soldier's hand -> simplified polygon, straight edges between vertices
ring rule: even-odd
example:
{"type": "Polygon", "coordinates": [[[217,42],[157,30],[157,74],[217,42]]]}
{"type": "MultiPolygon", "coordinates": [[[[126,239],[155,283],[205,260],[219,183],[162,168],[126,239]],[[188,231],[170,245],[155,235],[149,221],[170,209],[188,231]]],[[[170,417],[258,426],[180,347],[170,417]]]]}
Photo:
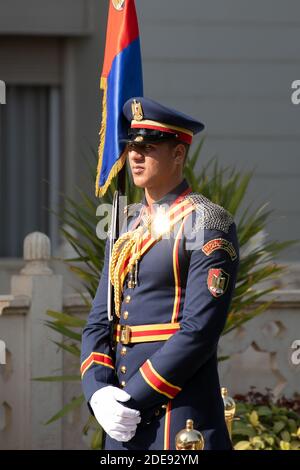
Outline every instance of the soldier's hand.
{"type": "Polygon", "coordinates": [[[97,420],[107,434],[115,440],[125,442],[130,440],[135,435],[137,424],[141,421],[140,412],[137,410],[126,407],[119,403],[119,401],[124,402],[128,401],[131,397],[128,393],[114,386],[106,386],[101,389],[96,391],[92,396],[90,400],[90,404],[97,420]]]}

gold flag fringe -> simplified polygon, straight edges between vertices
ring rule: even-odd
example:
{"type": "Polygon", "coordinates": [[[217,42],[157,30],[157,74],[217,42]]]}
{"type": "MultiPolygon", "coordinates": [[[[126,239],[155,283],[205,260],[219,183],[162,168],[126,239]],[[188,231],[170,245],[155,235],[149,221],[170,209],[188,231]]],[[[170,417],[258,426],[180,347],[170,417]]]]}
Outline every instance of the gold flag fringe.
{"type": "Polygon", "coordinates": [[[107,179],[103,186],[99,186],[100,174],[102,166],[103,156],[106,134],[107,110],[107,80],[105,77],[101,77],[100,83],[100,87],[103,91],[102,110],[102,119],[100,131],[99,133],[100,137],[100,141],[98,149],[98,158],[97,173],[95,185],[95,191],[96,197],[102,197],[106,192],[112,180],[118,173],[122,168],[126,160],[126,152],[125,150],[115,163],[111,169],[107,179]]]}

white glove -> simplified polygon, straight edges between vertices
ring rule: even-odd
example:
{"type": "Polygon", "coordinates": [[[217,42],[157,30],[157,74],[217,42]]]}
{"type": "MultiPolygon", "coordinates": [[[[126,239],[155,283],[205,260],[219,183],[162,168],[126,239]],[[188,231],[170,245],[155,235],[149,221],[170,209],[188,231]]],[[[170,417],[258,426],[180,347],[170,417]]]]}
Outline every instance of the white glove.
{"type": "Polygon", "coordinates": [[[90,404],[97,420],[107,434],[115,440],[123,442],[129,441],[135,434],[137,425],[141,420],[139,411],[134,409],[128,408],[117,402],[119,401],[124,402],[128,401],[131,397],[128,393],[117,387],[111,386],[107,386],[96,391],[92,396],[90,400],[90,404]]]}

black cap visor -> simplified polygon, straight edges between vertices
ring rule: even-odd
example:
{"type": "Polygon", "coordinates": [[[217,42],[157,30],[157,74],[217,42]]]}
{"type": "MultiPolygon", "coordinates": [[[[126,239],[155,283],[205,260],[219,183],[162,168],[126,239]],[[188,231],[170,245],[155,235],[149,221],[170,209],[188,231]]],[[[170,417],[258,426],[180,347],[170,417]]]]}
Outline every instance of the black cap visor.
{"type": "Polygon", "coordinates": [[[178,139],[178,134],[169,132],[165,132],[158,130],[142,128],[130,128],[128,131],[128,138],[120,139],[120,142],[140,144],[151,143],[159,143],[165,141],[178,139]]]}

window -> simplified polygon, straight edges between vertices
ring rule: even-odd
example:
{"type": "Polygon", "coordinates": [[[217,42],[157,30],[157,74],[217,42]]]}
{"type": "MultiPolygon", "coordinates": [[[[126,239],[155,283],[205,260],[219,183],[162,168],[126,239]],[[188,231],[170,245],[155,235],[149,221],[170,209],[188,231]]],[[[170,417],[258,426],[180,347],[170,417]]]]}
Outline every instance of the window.
{"type": "Polygon", "coordinates": [[[21,257],[23,250],[23,241],[25,236],[32,231],[41,231],[49,235],[54,246],[57,244],[57,219],[48,209],[56,210],[58,206],[58,196],[60,184],[59,170],[60,158],[60,91],[58,87],[44,86],[14,86],[7,84],[6,89],[6,104],[0,106],[0,246],[0,257],[21,257]]]}

